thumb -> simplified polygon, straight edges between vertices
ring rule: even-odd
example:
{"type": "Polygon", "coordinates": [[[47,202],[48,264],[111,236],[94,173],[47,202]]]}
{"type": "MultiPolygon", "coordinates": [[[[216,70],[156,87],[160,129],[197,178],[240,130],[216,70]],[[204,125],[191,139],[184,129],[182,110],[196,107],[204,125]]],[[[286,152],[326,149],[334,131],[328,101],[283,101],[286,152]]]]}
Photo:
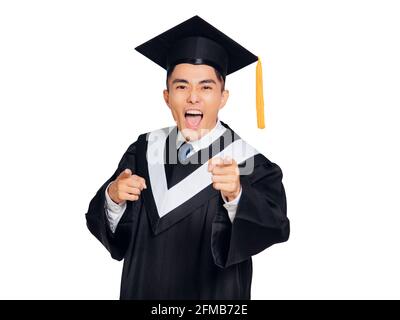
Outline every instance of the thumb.
{"type": "Polygon", "coordinates": [[[132,171],[130,169],[126,169],[122,171],[118,177],[118,179],[127,178],[131,176],[132,175],[132,171]]]}

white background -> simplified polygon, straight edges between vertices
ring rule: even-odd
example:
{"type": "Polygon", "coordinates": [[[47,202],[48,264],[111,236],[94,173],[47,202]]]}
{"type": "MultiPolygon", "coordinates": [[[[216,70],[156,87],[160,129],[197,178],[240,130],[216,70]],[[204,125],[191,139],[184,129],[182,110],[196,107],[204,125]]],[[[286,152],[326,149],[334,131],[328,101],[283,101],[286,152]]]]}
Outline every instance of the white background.
{"type": "Polygon", "coordinates": [[[227,77],[227,87],[231,93],[230,100],[219,116],[246,140],[282,168],[288,201],[288,214],[291,221],[291,236],[288,242],[274,246],[254,257],[252,299],[341,299],[400,298],[399,110],[400,106],[400,9],[397,1],[202,1],[196,2],[168,1],[158,3],[149,1],[2,1],[0,5],[0,117],[1,151],[0,182],[1,212],[0,247],[0,299],[118,299],[122,263],[112,260],[108,253],[86,228],[84,215],[91,199],[101,185],[114,171],[124,151],[142,133],[174,124],[162,97],[166,72],[133,50],[136,46],[196,14],[207,20],[260,57],[263,63],[266,110],[266,130],[256,130],[255,102],[255,64],[227,77]]]}

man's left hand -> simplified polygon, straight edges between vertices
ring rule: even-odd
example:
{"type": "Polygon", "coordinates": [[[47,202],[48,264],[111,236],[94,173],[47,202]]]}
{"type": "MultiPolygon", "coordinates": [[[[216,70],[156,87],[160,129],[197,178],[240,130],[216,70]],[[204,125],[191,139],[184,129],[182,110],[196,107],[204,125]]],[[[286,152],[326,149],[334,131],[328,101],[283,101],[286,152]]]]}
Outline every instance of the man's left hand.
{"type": "Polygon", "coordinates": [[[223,196],[229,201],[234,200],[239,194],[241,189],[239,169],[237,164],[235,160],[229,157],[221,158],[217,157],[209,160],[208,163],[208,171],[212,173],[212,178],[213,186],[216,190],[220,190],[223,196]]]}

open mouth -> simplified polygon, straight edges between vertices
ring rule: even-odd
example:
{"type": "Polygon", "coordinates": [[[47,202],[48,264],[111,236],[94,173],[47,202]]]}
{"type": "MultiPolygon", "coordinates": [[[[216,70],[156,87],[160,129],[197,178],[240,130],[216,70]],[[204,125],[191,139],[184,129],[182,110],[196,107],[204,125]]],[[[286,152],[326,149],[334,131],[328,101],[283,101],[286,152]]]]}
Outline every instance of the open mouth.
{"type": "Polygon", "coordinates": [[[192,109],[191,110],[187,110],[185,113],[185,123],[187,128],[194,129],[198,129],[198,128],[203,117],[203,113],[201,111],[192,109]]]}

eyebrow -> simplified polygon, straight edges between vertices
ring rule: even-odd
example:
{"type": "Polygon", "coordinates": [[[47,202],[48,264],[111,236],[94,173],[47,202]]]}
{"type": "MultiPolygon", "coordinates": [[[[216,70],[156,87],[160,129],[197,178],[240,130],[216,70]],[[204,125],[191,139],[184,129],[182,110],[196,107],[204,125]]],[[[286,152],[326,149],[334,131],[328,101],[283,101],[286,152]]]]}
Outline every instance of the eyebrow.
{"type": "Polygon", "coordinates": [[[181,83],[188,83],[186,84],[190,83],[188,81],[184,79],[181,79],[177,78],[179,79],[174,79],[172,82],[172,84],[179,83],[183,82],[181,83]]]}
{"type": "Polygon", "coordinates": [[[205,79],[207,80],[203,80],[198,83],[200,84],[204,84],[211,83],[216,84],[216,82],[212,79],[205,79]]]}
{"type": "MultiPolygon", "coordinates": [[[[184,83],[188,84],[189,83],[188,80],[184,79],[177,78],[172,81],[172,84],[179,83],[184,83]]],[[[200,84],[204,84],[211,83],[216,84],[216,82],[212,79],[204,79],[206,80],[202,80],[198,83],[200,84]]]]}

